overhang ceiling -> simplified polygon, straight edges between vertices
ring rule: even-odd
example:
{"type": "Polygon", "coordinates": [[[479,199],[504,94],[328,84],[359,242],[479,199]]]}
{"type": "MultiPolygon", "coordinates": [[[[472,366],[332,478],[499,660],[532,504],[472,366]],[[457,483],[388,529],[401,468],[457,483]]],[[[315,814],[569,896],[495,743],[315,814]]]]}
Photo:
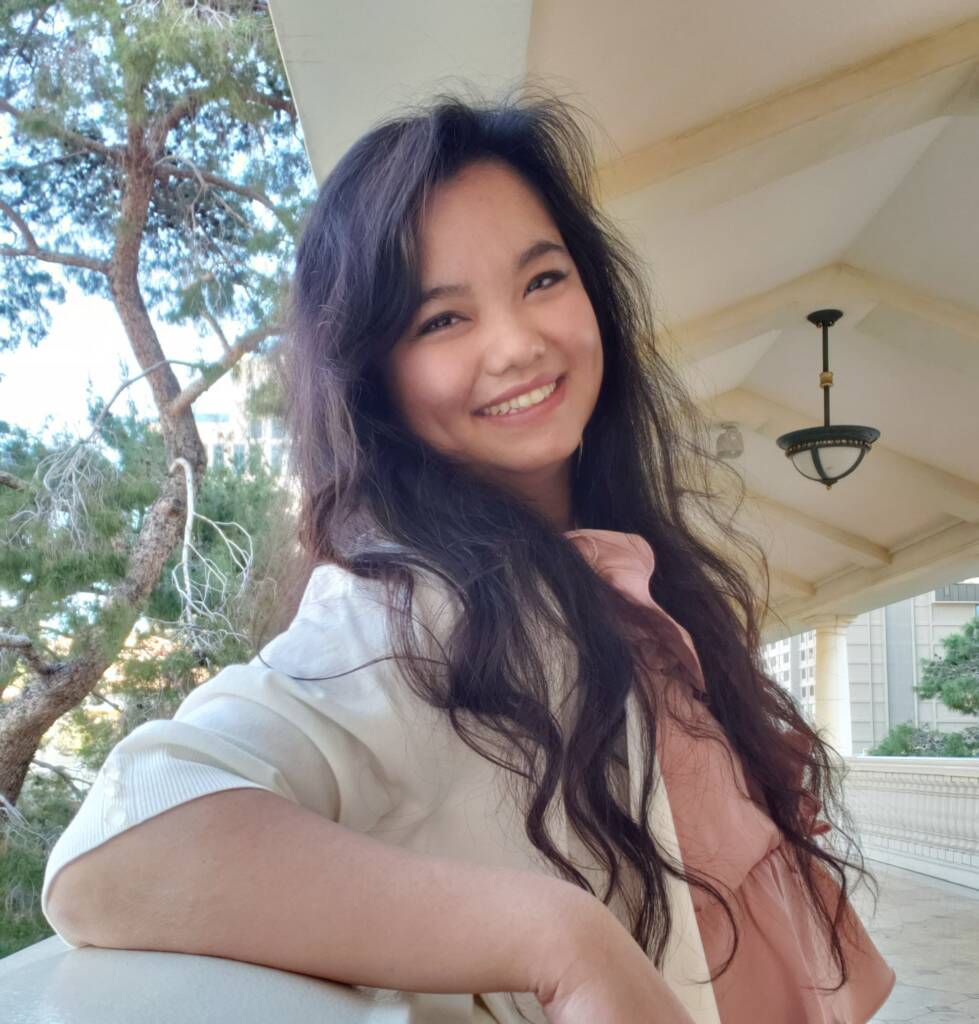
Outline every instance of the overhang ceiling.
{"type": "Polygon", "coordinates": [[[272,0],[272,13],[315,173],[320,181],[355,137],[396,108],[468,82],[490,96],[529,75],[576,103],[596,120],[602,202],[645,260],[661,328],[704,410],[717,422],[736,422],[744,439],[744,454],[733,462],[749,488],[742,523],[763,543],[772,567],[770,638],[798,632],[823,615],[853,615],[979,573],[979,0],[828,0],[813,6],[758,0],[743,3],[552,0],[460,3],[456,0],[342,3],[326,0],[272,0]],[[882,436],[858,470],[829,490],[798,475],[774,441],[784,431],[821,423],[820,335],[805,314],[829,306],[846,314],[830,331],[833,422],[875,425],[882,436]]]}

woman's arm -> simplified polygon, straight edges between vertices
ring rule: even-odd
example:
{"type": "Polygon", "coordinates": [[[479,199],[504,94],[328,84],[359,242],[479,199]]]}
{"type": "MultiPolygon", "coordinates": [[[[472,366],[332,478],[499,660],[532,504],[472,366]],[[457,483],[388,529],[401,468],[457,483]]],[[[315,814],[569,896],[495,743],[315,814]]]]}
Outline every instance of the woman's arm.
{"type": "Polygon", "coordinates": [[[594,944],[598,936],[625,930],[596,898],[565,881],[528,871],[492,868],[409,851],[357,833],[266,790],[240,789],[221,791],[180,805],[133,827],[68,864],[53,880],[48,907],[53,923],[72,941],[106,947],[185,952],[235,959],[352,984],[422,992],[550,991],[581,956],[581,944],[594,944]]]}

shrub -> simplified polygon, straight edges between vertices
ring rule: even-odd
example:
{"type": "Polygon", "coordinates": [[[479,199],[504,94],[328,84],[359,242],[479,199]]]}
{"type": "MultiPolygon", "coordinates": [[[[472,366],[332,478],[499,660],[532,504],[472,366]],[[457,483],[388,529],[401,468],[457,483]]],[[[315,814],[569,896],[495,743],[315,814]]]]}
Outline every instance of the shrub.
{"type": "Polygon", "coordinates": [[[979,726],[969,726],[960,732],[950,733],[943,733],[926,726],[914,726],[910,721],[893,727],[885,738],[867,753],[872,756],[923,756],[946,757],[979,757],[979,726]]]}

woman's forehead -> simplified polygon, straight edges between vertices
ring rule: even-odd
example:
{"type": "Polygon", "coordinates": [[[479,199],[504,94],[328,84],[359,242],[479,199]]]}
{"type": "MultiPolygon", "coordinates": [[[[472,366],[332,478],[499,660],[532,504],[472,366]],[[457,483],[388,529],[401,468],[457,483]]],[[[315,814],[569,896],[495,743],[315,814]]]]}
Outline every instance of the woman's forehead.
{"type": "Polygon", "coordinates": [[[465,166],[452,177],[442,182],[432,190],[425,205],[420,224],[423,235],[434,232],[447,221],[460,218],[475,218],[480,216],[491,224],[501,220],[502,215],[519,211],[522,215],[550,223],[551,219],[546,208],[533,188],[513,167],[501,160],[482,160],[465,166]]]}
{"type": "MultiPolygon", "coordinates": [[[[423,273],[449,272],[453,261],[466,254],[477,256],[485,254],[486,246],[492,246],[494,255],[509,255],[516,259],[533,243],[542,238],[560,242],[561,236],[546,208],[535,192],[516,171],[499,162],[483,163],[468,166],[433,192],[419,226],[419,238],[423,273]]],[[[425,280],[426,287],[433,287],[441,282],[425,280]]]]}

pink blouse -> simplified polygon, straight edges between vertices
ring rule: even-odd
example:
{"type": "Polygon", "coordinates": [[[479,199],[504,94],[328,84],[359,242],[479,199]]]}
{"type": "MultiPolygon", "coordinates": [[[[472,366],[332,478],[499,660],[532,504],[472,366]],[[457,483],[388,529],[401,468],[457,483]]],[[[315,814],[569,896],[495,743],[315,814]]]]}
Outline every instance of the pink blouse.
{"type": "MultiPolygon", "coordinates": [[[[640,535],[588,528],[567,533],[593,567],[627,597],[651,612],[650,624],[662,643],[643,645],[644,634],[632,634],[646,684],[655,687],[679,718],[711,733],[708,737],[692,736],[666,712],[657,719],[657,753],[670,802],[685,867],[711,879],[724,896],[738,923],[739,945],[731,965],[712,985],[722,1024],[866,1024],[888,997],[897,978],[848,904],[849,925],[841,933],[850,978],[837,992],[819,991],[836,985],[840,975],[787,843],[764,809],[751,799],[741,763],[709,709],[703,673],[690,635],[652,600],[648,587],[655,563],[653,551],[640,535]]],[[[718,902],[698,887],[689,887],[705,952],[712,974],[730,956],[733,936],[729,919],[718,902]]],[[[818,883],[835,896],[839,890],[831,876],[820,869],[818,883]]],[[[813,833],[826,832],[831,826],[814,820],[813,833]]]]}

